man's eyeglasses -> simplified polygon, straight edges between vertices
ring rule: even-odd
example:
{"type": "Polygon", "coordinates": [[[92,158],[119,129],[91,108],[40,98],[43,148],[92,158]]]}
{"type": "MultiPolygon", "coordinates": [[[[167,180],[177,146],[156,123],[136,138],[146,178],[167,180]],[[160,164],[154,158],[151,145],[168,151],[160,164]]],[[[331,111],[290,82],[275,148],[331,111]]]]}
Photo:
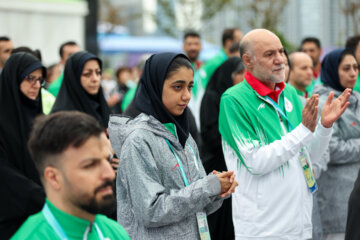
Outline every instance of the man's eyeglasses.
{"type": "Polygon", "coordinates": [[[31,85],[33,85],[38,81],[40,82],[41,86],[44,86],[45,82],[45,78],[42,77],[38,78],[35,77],[30,75],[26,75],[25,78],[31,85]]]}

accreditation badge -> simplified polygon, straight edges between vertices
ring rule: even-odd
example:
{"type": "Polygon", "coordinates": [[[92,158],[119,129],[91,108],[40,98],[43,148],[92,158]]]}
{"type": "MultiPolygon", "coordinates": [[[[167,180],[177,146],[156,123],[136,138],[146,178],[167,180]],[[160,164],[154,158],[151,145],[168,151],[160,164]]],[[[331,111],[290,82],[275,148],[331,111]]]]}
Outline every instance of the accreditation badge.
{"type": "Polygon", "coordinates": [[[211,240],[208,226],[207,217],[205,212],[197,212],[196,214],[198,226],[198,228],[200,235],[200,239],[203,240],[211,240]]]}
{"type": "Polygon", "coordinates": [[[284,98],[285,109],[287,112],[291,112],[293,110],[293,106],[291,102],[285,97],[284,98]]]}
{"type": "Polygon", "coordinates": [[[304,150],[305,149],[301,149],[299,156],[299,160],[304,173],[305,179],[309,190],[312,194],[316,192],[318,189],[316,181],[310,166],[308,162],[306,154],[304,150]]]}

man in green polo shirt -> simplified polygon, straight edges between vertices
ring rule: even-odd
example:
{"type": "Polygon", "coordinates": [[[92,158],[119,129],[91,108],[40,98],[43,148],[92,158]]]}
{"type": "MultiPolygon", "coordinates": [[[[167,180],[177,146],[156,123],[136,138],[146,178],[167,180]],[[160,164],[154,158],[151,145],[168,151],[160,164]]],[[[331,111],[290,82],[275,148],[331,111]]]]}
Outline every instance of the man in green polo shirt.
{"type": "Polygon", "coordinates": [[[313,63],[311,57],[307,54],[303,52],[295,52],[291,54],[290,53],[289,59],[292,67],[289,74],[289,82],[295,89],[298,95],[302,96],[302,97],[306,98],[310,97],[311,94],[307,91],[307,87],[312,84],[312,79],[313,69],[312,71],[313,63]]]}
{"type": "MultiPolygon", "coordinates": [[[[81,50],[77,43],[73,41],[69,41],[64,43],[60,46],[59,52],[60,56],[60,60],[59,64],[64,68],[67,60],[70,56],[72,54],[77,52],[81,50]]],[[[64,75],[64,71],[62,71],[61,75],[53,82],[48,86],[48,91],[56,97],[60,89],[63,79],[64,75]]]]}
{"type": "Polygon", "coordinates": [[[42,117],[36,121],[28,144],[31,155],[39,172],[46,192],[47,198],[42,211],[29,217],[11,239],[130,239],[123,227],[116,222],[99,213],[111,212],[115,206],[115,199],[113,191],[113,183],[115,176],[110,164],[109,142],[101,125],[92,117],[80,112],[60,112],[42,117]]]}

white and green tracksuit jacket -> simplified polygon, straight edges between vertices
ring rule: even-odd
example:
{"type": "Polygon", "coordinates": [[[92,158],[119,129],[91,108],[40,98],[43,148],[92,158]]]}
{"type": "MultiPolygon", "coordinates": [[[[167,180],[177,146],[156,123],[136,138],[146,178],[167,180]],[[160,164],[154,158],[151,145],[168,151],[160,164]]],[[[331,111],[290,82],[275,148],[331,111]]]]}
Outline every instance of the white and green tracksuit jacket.
{"type": "Polygon", "coordinates": [[[286,115],[294,129],[292,131],[286,119],[280,117],[271,102],[257,93],[247,82],[243,82],[227,90],[223,95],[221,99],[219,121],[219,129],[222,136],[224,155],[228,169],[235,171],[239,185],[233,196],[233,221],[237,240],[252,239],[277,239],[308,239],[312,237],[311,213],[312,209],[312,196],[307,187],[303,171],[298,158],[300,151],[303,147],[310,161],[317,161],[325,150],[331,137],[332,128],[326,129],[319,123],[314,134],[302,124],[302,103],[293,87],[286,85],[284,89],[279,96],[278,102],[280,107],[286,115]]]}

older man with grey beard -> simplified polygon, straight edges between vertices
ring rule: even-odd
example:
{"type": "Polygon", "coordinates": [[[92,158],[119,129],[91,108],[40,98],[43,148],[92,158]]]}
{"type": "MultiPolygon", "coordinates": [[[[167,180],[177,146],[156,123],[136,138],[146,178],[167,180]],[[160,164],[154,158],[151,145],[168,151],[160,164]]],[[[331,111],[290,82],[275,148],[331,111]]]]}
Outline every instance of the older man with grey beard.
{"type": "Polygon", "coordinates": [[[309,99],[304,107],[294,88],[284,83],[285,76],[284,67],[284,49],[278,37],[273,33],[265,29],[256,29],[246,34],[240,43],[241,55],[243,62],[246,67],[245,81],[227,90],[222,96],[220,105],[219,128],[222,137],[224,154],[227,168],[236,172],[236,178],[239,184],[237,191],[233,195],[233,219],[236,239],[240,240],[269,239],[267,240],[281,239],[302,240],[312,238],[312,225],[311,221],[312,201],[312,195],[317,189],[317,185],[311,169],[311,162],[318,161],[327,147],[332,134],[332,125],[347,108],[351,90],[347,89],[340,97],[333,101],[333,93],[330,93],[321,113],[321,119],[317,121],[318,105],[318,95],[314,95],[309,99]]]}

